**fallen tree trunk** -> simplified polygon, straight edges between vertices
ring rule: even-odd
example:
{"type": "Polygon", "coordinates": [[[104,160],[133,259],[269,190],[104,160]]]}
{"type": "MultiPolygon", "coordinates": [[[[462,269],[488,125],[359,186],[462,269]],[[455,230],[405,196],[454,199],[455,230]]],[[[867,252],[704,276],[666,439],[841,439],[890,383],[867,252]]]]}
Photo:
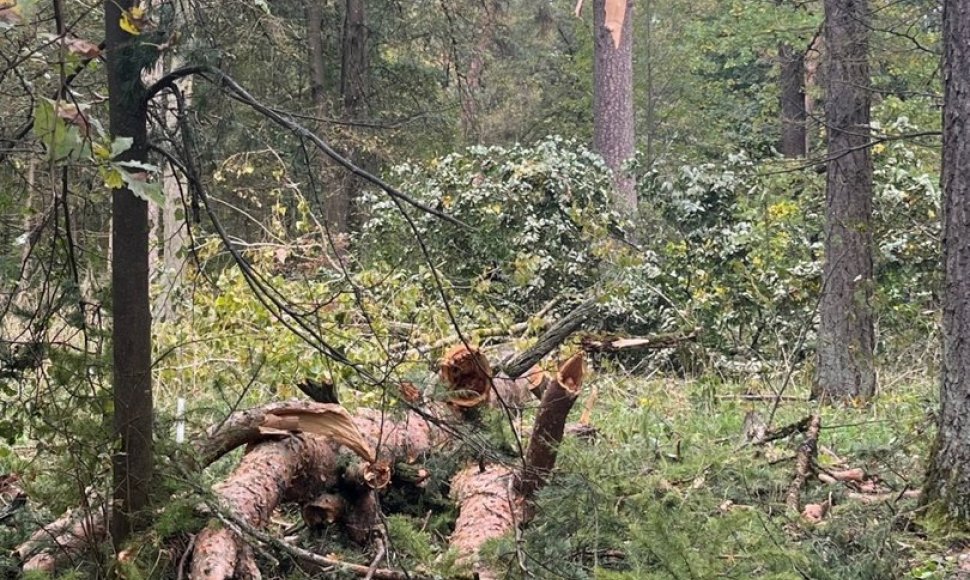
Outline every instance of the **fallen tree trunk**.
{"type": "MultiPolygon", "coordinates": [[[[442,377],[456,392],[446,403],[420,407],[420,394],[410,385],[401,385],[401,395],[412,407],[400,418],[391,418],[381,410],[359,409],[352,417],[338,405],[288,400],[233,414],[198,439],[190,452],[176,458],[186,468],[204,468],[236,447],[250,446],[233,473],[214,488],[217,511],[232,514],[233,525],[224,517],[216,519],[193,540],[190,578],[202,579],[259,578],[253,551],[239,532],[246,527],[258,530],[265,526],[280,502],[296,501],[303,505],[308,525],[339,523],[349,538],[360,543],[368,542],[379,522],[378,491],[390,485],[409,484],[419,489],[430,476],[421,463],[430,455],[458,442],[482,444],[466,438],[461,423],[467,411],[485,405],[491,391],[521,400],[544,392],[523,470],[514,470],[500,463],[483,463],[485,476],[465,469],[453,478],[452,489],[459,501],[460,515],[452,543],[470,558],[484,541],[513,529],[524,505],[545,482],[553,466],[565,419],[578,393],[583,371],[581,353],[564,364],[555,380],[537,369],[526,378],[493,380],[487,360],[473,348],[462,347],[452,366],[442,364],[442,377]],[[490,512],[505,514],[496,525],[482,533],[483,518],[474,515],[476,501],[490,512]],[[504,504],[496,512],[496,502],[504,504]]],[[[104,513],[77,511],[46,527],[18,549],[17,554],[27,565],[52,572],[78,555],[84,546],[97,545],[106,539],[104,513]],[[54,540],[54,548],[41,548],[41,540],[54,540]]],[[[366,570],[370,568],[350,566],[344,569],[366,570]]]]}
{"type": "MultiPolygon", "coordinates": [[[[287,495],[300,496],[311,496],[328,481],[318,481],[318,477],[336,473],[337,452],[329,442],[311,435],[295,435],[280,441],[269,441],[256,445],[245,455],[233,473],[214,490],[222,505],[248,524],[260,529],[267,523],[272,513],[287,495]]],[[[196,580],[227,580],[234,577],[244,548],[242,541],[231,529],[211,524],[196,537],[190,577],[196,580]]]]}
{"type": "Polygon", "coordinates": [[[535,494],[546,483],[554,465],[565,428],[565,421],[576,400],[582,384],[584,369],[584,357],[580,352],[561,366],[556,378],[544,393],[523,466],[520,471],[505,465],[471,465],[459,472],[452,480],[452,494],[459,507],[459,513],[450,542],[465,561],[471,563],[481,579],[494,578],[493,573],[476,561],[479,550],[487,541],[500,537],[534,517],[532,504],[535,494]]]}

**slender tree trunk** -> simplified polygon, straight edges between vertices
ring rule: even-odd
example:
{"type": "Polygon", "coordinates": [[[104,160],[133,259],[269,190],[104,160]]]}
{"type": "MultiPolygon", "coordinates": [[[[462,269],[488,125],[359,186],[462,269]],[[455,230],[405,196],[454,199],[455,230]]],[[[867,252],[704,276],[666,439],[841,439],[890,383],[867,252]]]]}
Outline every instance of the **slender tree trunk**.
{"type": "Polygon", "coordinates": [[[807,154],[807,118],[805,84],[804,55],[795,50],[788,44],[783,43],[779,45],[781,138],[779,144],[779,151],[786,157],[794,158],[803,157],[807,154]]]}
{"type": "Polygon", "coordinates": [[[653,6],[653,0],[645,0],[644,4],[645,20],[644,37],[646,60],[644,68],[646,80],[645,133],[645,162],[648,169],[654,163],[654,139],[656,108],[654,93],[654,86],[653,61],[654,57],[653,26],[654,11],[653,6]]]}
{"type": "MultiPolygon", "coordinates": [[[[368,56],[367,52],[368,34],[365,17],[365,7],[364,0],[346,0],[342,41],[341,68],[341,93],[343,108],[343,118],[354,121],[360,114],[365,104],[368,72],[368,56]]],[[[353,202],[359,186],[357,177],[345,171],[340,190],[334,194],[333,205],[334,223],[339,225],[338,232],[349,232],[353,202]]],[[[361,164],[361,150],[353,142],[348,149],[348,157],[357,164],[361,164]]]]}
{"type": "MultiPolygon", "coordinates": [[[[124,187],[112,191],[112,275],[114,424],[117,441],[113,447],[113,503],[111,533],[115,545],[120,545],[132,530],[147,524],[153,467],[152,444],[151,333],[148,279],[148,204],[124,187]]],[[[106,0],[104,4],[110,132],[115,137],[129,137],[133,139],[132,147],[119,157],[123,160],[147,161],[146,111],[141,102],[144,91],[140,76],[141,66],[134,57],[136,38],[119,27],[123,12],[135,6],[134,0],[106,0]]]]}
{"type": "Polygon", "coordinates": [[[814,397],[826,399],[868,399],[875,393],[876,381],[873,363],[874,335],[871,301],[873,282],[872,235],[870,224],[872,212],[873,168],[868,146],[870,111],[868,49],[868,9],[866,0],[825,0],[825,41],[828,56],[825,78],[828,151],[825,259],[818,336],[818,362],[813,390],[814,397]]]}
{"type": "Polygon", "coordinates": [[[967,217],[970,213],[970,177],[966,169],[970,163],[970,133],[966,124],[970,115],[970,52],[967,41],[970,36],[970,5],[963,0],[946,0],[944,4],[943,25],[944,53],[944,95],[942,184],[944,192],[944,221],[943,244],[945,271],[942,326],[943,344],[943,361],[941,372],[939,427],[929,466],[926,482],[925,501],[938,502],[947,515],[957,521],[965,523],[970,517],[970,231],[967,227],[967,217]]]}
{"type": "Polygon", "coordinates": [[[614,198],[617,208],[625,212],[634,212],[637,207],[636,185],[634,177],[623,171],[624,165],[633,158],[635,151],[635,119],[633,103],[632,36],[633,0],[627,0],[620,44],[616,47],[610,32],[606,27],[606,0],[594,0],[594,147],[614,173],[614,198]]]}

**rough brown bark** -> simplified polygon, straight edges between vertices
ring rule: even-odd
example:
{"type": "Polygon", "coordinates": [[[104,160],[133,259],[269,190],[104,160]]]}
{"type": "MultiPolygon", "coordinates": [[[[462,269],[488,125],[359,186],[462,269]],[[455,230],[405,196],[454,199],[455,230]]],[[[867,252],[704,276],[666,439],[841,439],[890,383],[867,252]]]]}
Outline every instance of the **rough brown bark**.
{"type": "Polygon", "coordinates": [[[794,158],[803,157],[807,154],[807,120],[804,59],[804,55],[788,44],[783,43],[779,45],[780,87],[780,117],[781,135],[779,143],[779,152],[786,157],[794,158]]]}
{"type": "Polygon", "coordinates": [[[559,446],[562,440],[567,417],[581,389],[584,370],[584,356],[579,352],[562,365],[556,378],[546,390],[543,396],[526,456],[525,466],[517,481],[517,491],[526,501],[530,501],[537,490],[545,484],[555,464],[559,446]]]}
{"type": "Polygon", "coordinates": [[[943,224],[943,245],[945,269],[942,328],[943,346],[938,423],[938,432],[930,460],[924,491],[924,502],[937,504],[946,515],[956,522],[970,522],[970,231],[967,226],[967,217],[970,213],[970,175],[966,172],[970,162],[970,132],[967,125],[970,114],[970,52],[966,39],[970,37],[970,5],[960,0],[945,0],[943,17],[944,73],[943,151],[942,182],[944,197],[943,224]]]}
{"type": "Polygon", "coordinates": [[[632,30],[633,14],[633,0],[627,0],[619,48],[615,46],[611,33],[605,26],[606,0],[593,0],[594,24],[594,92],[593,96],[594,122],[594,147],[614,173],[614,200],[618,210],[622,212],[636,212],[637,200],[635,178],[624,170],[624,165],[635,156],[635,118],[633,102],[632,30]]]}
{"type": "MultiPolygon", "coordinates": [[[[343,118],[353,121],[358,118],[363,110],[368,84],[368,30],[366,21],[364,0],[346,0],[342,40],[340,89],[343,107],[343,118]]],[[[358,177],[348,172],[343,175],[340,189],[332,193],[328,209],[328,216],[338,232],[349,232],[352,212],[359,185],[358,177]]],[[[361,163],[362,153],[356,143],[348,146],[347,155],[350,160],[357,164],[361,163]]]]}
{"type": "Polygon", "coordinates": [[[827,48],[825,83],[828,150],[825,260],[818,335],[817,364],[812,396],[825,400],[866,400],[875,394],[876,380],[873,362],[874,334],[871,300],[873,288],[872,227],[873,168],[868,144],[870,113],[868,50],[869,12],[866,0],[825,0],[825,44],[827,48]]]}
{"type": "Polygon", "coordinates": [[[459,513],[450,542],[464,560],[472,562],[480,578],[496,577],[475,560],[479,550],[487,541],[500,537],[533,516],[533,511],[528,504],[545,483],[554,465],[565,427],[565,420],[574,403],[582,382],[584,356],[580,352],[561,366],[556,379],[544,394],[526,456],[525,465],[521,472],[508,466],[497,464],[483,466],[471,465],[460,471],[452,480],[452,495],[459,507],[459,513]]]}
{"type": "Polygon", "coordinates": [[[501,366],[502,371],[512,378],[517,378],[531,369],[543,358],[560,345],[596,311],[596,301],[592,299],[581,304],[547,329],[537,340],[534,346],[516,355],[501,366]]]}
{"type": "Polygon", "coordinates": [[[820,416],[816,414],[812,416],[807,429],[804,440],[797,451],[796,458],[795,475],[789,487],[786,497],[786,506],[795,512],[800,512],[800,505],[801,491],[812,472],[817,454],[818,440],[820,428],[820,416]]]}
{"type": "MultiPolygon", "coordinates": [[[[112,459],[114,494],[110,538],[119,547],[133,530],[145,526],[149,519],[149,498],[153,473],[151,361],[151,322],[149,296],[149,228],[147,203],[133,194],[127,187],[112,191],[112,277],[114,430],[118,443],[112,459]]],[[[117,160],[147,162],[147,114],[141,98],[144,90],[140,77],[144,63],[137,60],[137,37],[128,34],[120,25],[123,12],[135,6],[134,0],[105,0],[104,7],[110,130],[112,137],[131,137],[134,143],[117,160]]]]}
{"type": "MultiPolygon", "coordinates": [[[[313,488],[335,483],[337,452],[327,441],[308,435],[295,435],[281,441],[268,441],[257,445],[244,455],[240,463],[229,477],[217,486],[214,491],[220,502],[236,516],[254,527],[261,528],[267,523],[271,514],[284,498],[286,493],[313,493],[313,488]],[[328,474],[333,480],[326,481],[328,474]]],[[[195,580],[227,580],[234,577],[240,552],[243,548],[242,541],[232,530],[221,526],[209,526],[196,537],[190,577],[195,580]]]]}

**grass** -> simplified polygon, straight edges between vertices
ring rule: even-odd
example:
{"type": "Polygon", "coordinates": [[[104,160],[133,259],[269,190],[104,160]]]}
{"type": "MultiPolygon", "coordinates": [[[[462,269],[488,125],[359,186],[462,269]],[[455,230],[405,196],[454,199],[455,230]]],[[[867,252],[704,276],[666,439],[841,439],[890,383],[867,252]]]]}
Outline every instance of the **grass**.
{"type": "MultiPolygon", "coordinates": [[[[811,525],[785,507],[785,495],[794,473],[794,457],[801,435],[760,447],[742,445],[742,423],[749,410],[768,417],[771,403],[742,401],[731,396],[768,388],[755,382],[641,380],[600,374],[592,380],[601,394],[591,419],[600,432],[595,442],[567,441],[561,453],[557,479],[541,496],[539,517],[518,546],[507,540],[492,547],[491,557],[498,568],[520,569],[520,563],[540,577],[607,578],[944,578],[955,566],[954,554],[948,554],[947,536],[923,530],[916,499],[867,504],[849,498],[847,487],[810,480],[802,495],[802,503],[831,501],[834,505],[820,525],[811,525]]],[[[890,490],[919,489],[928,445],[935,389],[928,381],[900,381],[868,406],[821,407],[809,402],[782,402],[774,420],[777,427],[814,413],[821,413],[820,465],[832,468],[839,457],[849,467],[860,467],[890,490]]],[[[792,395],[807,395],[807,390],[796,388],[792,395]]]]}

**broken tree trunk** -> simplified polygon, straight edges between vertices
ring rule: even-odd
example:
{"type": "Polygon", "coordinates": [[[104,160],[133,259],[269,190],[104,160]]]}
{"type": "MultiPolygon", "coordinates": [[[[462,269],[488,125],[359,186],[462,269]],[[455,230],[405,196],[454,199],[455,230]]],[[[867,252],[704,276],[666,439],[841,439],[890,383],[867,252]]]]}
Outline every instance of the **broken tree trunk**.
{"type": "Polygon", "coordinates": [[[579,352],[561,366],[556,378],[544,393],[523,466],[520,472],[506,465],[470,465],[458,473],[452,480],[452,494],[459,506],[459,513],[451,539],[451,546],[456,549],[464,561],[471,561],[481,579],[493,578],[493,574],[475,561],[479,550],[487,541],[500,537],[533,517],[534,513],[531,504],[536,492],[546,483],[556,460],[558,448],[562,440],[567,416],[574,404],[582,384],[584,369],[584,356],[579,352]]]}
{"type": "MultiPolygon", "coordinates": [[[[268,441],[257,445],[244,455],[240,463],[230,476],[216,487],[215,492],[223,506],[248,524],[261,529],[268,521],[272,513],[283,500],[285,494],[297,494],[296,490],[305,486],[322,486],[326,481],[313,481],[320,474],[335,473],[337,454],[330,443],[313,435],[293,435],[281,441],[268,441]]],[[[211,525],[198,534],[195,543],[190,578],[197,580],[229,580],[235,576],[240,555],[245,547],[242,540],[229,528],[211,525]]]]}

